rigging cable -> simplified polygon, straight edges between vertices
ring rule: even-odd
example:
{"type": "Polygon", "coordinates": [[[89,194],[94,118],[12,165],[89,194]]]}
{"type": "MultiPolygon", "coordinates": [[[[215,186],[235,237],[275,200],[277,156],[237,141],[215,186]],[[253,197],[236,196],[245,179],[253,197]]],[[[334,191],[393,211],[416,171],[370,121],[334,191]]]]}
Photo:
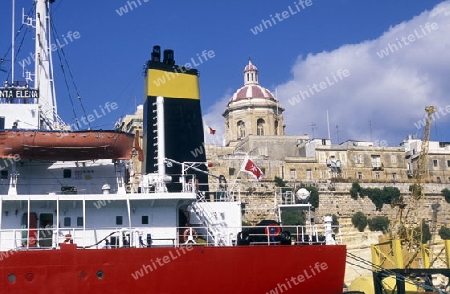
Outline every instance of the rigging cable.
{"type": "MultiPolygon", "coordinates": [[[[86,110],[85,110],[78,87],[77,86],[72,72],[70,68],[69,61],[68,63],[67,57],[63,48],[65,46],[59,46],[59,50],[57,50],[58,54],[58,57],[60,61],[61,67],[68,92],[72,108],[73,114],[74,114],[77,127],[79,130],[80,123],[77,117],[74,106],[72,96],[71,97],[69,86],[64,68],[64,65],[62,61],[61,55],[63,56],[73,86],[76,92],[77,98],[80,104],[85,118],[87,118],[86,110]]],[[[57,33],[56,28],[53,22],[52,23],[52,30],[54,39],[58,41],[58,45],[59,44],[59,40],[57,37],[57,33]]],[[[91,128],[89,120],[86,120],[88,125],[89,129],[91,128]]]]}

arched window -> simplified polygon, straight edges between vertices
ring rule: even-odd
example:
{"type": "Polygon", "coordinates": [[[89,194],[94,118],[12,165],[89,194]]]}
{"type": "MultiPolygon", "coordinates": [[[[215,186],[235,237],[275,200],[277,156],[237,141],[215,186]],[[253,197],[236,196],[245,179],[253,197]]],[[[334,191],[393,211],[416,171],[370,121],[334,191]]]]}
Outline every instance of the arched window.
{"type": "Polygon", "coordinates": [[[257,135],[262,136],[264,136],[264,131],[265,123],[264,119],[261,118],[257,120],[257,135]]]}
{"type": "Polygon", "coordinates": [[[240,138],[244,138],[245,136],[245,123],[241,120],[237,122],[237,137],[240,138]]]}

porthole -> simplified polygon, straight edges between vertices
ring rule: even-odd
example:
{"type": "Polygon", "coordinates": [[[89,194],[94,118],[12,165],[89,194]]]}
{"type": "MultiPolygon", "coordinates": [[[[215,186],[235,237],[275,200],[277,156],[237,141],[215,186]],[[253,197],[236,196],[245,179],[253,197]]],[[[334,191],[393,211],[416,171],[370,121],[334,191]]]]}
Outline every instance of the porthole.
{"type": "Polygon", "coordinates": [[[97,278],[99,279],[103,279],[104,275],[104,274],[102,270],[98,270],[96,274],[97,278]]]}
{"type": "Polygon", "coordinates": [[[8,280],[8,282],[13,283],[17,282],[16,281],[16,275],[14,274],[9,274],[7,278],[8,280]]]}
{"type": "Polygon", "coordinates": [[[85,280],[87,278],[87,274],[86,271],[82,270],[78,273],[79,278],[83,280],[85,280]]]}
{"type": "Polygon", "coordinates": [[[32,273],[27,273],[25,276],[25,280],[29,282],[32,282],[34,279],[34,274],[32,273]]]}

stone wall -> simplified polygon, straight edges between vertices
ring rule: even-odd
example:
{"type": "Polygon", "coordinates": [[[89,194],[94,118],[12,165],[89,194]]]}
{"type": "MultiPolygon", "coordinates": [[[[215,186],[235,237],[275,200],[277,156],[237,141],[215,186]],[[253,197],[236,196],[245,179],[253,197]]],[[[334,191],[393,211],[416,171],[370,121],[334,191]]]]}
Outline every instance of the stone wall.
{"type": "MultiPolygon", "coordinates": [[[[340,218],[351,218],[356,212],[361,211],[369,218],[376,216],[386,216],[392,220],[398,212],[397,208],[393,208],[388,204],[384,204],[381,211],[377,211],[375,206],[368,197],[352,199],[349,193],[351,184],[345,183],[336,183],[332,185],[336,191],[329,191],[326,184],[320,184],[316,185],[319,189],[319,206],[315,211],[316,223],[322,223],[322,220],[325,215],[335,214],[340,218]]],[[[280,199],[275,200],[275,195],[276,187],[267,183],[263,185],[260,183],[247,188],[241,186],[241,192],[236,194],[236,199],[240,199],[243,203],[243,220],[250,223],[255,224],[264,219],[277,219],[276,200],[279,204],[280,199]]],[[[424,219],[430,221],[432,220],[432,210],[431,205],[436,203],[441,204],[437,216],[437,230],[443,225],[449,224],[450,220],[450,204],[446,202],[440,191],[445,188],[445,185],[435,184],[427,184],[426,189],[427,193],[425,198],[418,209],[420,209],[424,219]]],[[[393,187],[397,187],[405,198],[406,203],[409,199],[409,183],[396,183],[396,185],[376,183],[360,183],[361,187],[382,188],[385,186],[393,187]]]]}

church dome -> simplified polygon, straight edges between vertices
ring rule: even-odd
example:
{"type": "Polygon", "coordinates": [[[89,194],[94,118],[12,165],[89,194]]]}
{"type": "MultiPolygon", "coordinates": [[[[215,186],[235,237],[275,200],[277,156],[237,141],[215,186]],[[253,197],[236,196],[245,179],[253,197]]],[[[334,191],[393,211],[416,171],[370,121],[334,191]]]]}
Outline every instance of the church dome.
{"type": "Polygon", "coordinates": [[[273,100],[275,101],[275,98],[273,94],[267,89],[259,85],[246,85],[237,90],[233,95],[230,102],[237,101],[243,99],[263,98],[273,100]]]}
{"type": "Polygon", "coordinates": [[[244,86],[238,89],[233,95],[230,100],[230,103],[236,101],[247,99],[261,98],[276,101],[275,96],[267,89],[258,84],[258,70],[256,66],[252,64],[250,59],[249,62],[244,69],[244,86]]]}

